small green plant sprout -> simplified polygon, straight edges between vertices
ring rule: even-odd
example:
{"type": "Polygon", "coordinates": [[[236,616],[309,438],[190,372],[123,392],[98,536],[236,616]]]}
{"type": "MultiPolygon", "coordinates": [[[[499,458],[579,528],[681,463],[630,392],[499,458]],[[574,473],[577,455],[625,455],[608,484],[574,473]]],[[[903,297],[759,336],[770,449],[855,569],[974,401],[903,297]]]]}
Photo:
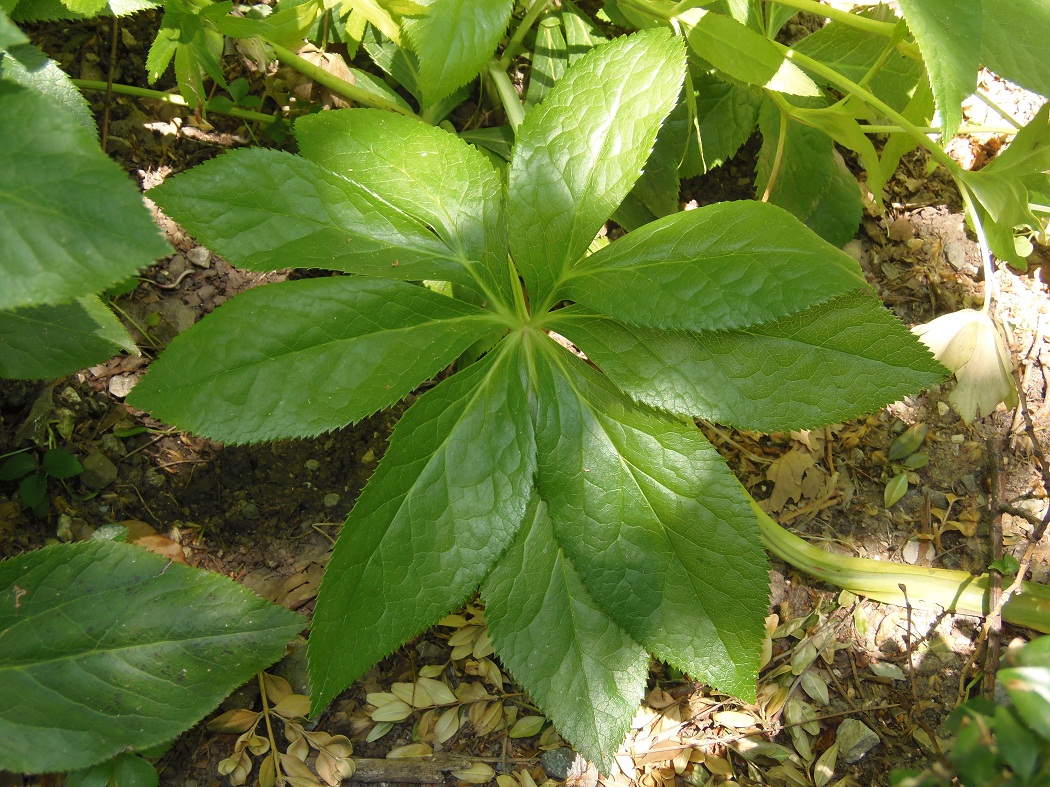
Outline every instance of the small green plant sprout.
{"type": "Polygon", "coordinates": [[[505,180],[478,149],[413,117],[361,108],[331,111],[299,119],[295,128],[301,155],[265,150],[237,150],[168,181],[150,193],[167,214],[232,264],[263,270],[299,265],[357,274],[271,284],[239,295],[174,340],[135,388],[128,401],[180,427],[234,444],[315,434],[358,420],[397,401],[456,362],[458,370],[422,394],[396,425],[388,450],[345,524],[319,593],[309,647],[313,714],[395,648],[480,593],[496,655],[558,729],[587,759],[606,767],[622,742],[644,691],[651,654],[727,693],[754,700],[768,598],[767,562],[747,494],[694,422],[695,418],[764,431],[814,427],[861,414],[943,379],[945,371],[870,291],[856,262],[779,207],[758,202],[721,203],[662,217],[589,253],[594,238],[633,187],[679,94],[687,66],[683,41],[656,28],[616,39],[581,56],[519,123],[505,180]],[[417,283],[445,281],[454,298],[417,283]]]}
{"type": "Polygon", "coordinates": [[[21,452],[7,458],[0,467],[0,481],[14,481],[19,479],[18,495],[38,518],[47,517],[49,503],[47,495],[48,479],[55,479],[63,483],[83,472],[83,467],[77,458],[63,448],[50,448],[39,462],[33,453],[21,452]]]}
{"type": "Polygon", "coordinates": [[[905,496],[910,483],[917,483],[917,477],[909,479],[909,474],[914,475],[914,471],[926,466],[929,461],[928,455],[919,451],[928,431],[928,426],[924,423],[918,423],[913,425],[899,435],[892,444],[886,456],[892,476],[884,490],[884,506],[890,508],[905,496]]]}

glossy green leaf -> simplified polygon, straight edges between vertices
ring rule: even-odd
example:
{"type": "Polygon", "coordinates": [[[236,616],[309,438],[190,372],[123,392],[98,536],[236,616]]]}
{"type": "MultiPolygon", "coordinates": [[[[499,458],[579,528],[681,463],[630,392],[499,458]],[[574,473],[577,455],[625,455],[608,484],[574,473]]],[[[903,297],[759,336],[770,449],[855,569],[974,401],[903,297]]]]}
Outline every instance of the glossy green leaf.
{"type": "Polygon", "coordinates": [[[513,6],[513,0],[424,0],[425,12],[419,16],[404,18],[402,28],[419,60],[419,85],[426,105],[435,103],[475,78],[493,54],[507,27],[513,6]]]}
{"type": "Polygon", "coordinates": [[[585,588],[573,564],[559,544],[545,503],[534,495],[517,537],[483,584],[481,594],[486,606],[488,629],[501,662],[582,755],[607,770],[617,749],[623,742],[645,690],[650,655],[609,617],[585,588]]]}
{"type": "Polygon", "coordinates": [[[685,28],[686,38],[693,52],[728,77],[746,84],[773,91],[802,96],[819,96],[820,91],[816,84],[797,66],[786,59],[774,43],[761,34],[729,16],[700,9],[692,9],[678,15],[685,28]]]}
{"type": "Polygon", "coordinates": [[[636,197],[651,211],[653,218],[678,212],[680,208],[679,199],[680,188],[679,165],[683,158],[686,146],[693,132],[686,101],[679,101],[662,123],[650,155],[630,195],[636,197]]]}
{"type": "Polygon", "coordinates": [[[450,280],[469,286],[475,284],[462,262],[429,228],[360,186],[305,159],[278,151],[254,148],[226,154],[152,189],[150,195],[165,211],[202,242],[231,263],[256,270],[271,270],[287,267],[315,267],[401,280],[450,280]]]}
{"type": "Polygon", "coordinates": [[[584,13],[570,0],[562,0],[560,6],[569,63],[573,63],[593,48],[607,41],[588,16],[584,13]]]}
{"type": "Polygon", "coordinates": [[[1024,666],[1000,670],[999,677],[1018,713],[1028,727],[1032,729],[1045,740],[1050,740],[1050,667],[1045,664],[1038,666],[1024,666]]]}
{"type": "Polygon", "coordinates": [[[962,121],[962,102],[977,88],[977,72],[980,65],[983,23],[983,4],[969,0],[900,0],[900,8],[922,53],[938,108],[942,117],[945,140],[955,134],[962,121]]]}
{"type": "Polygon", "coordinates": [[[41,465],[48,476],[58,479],[67,479],[82,473],[84,469],[79,460],[66,450],[58,448],[54,448],[47,451],[44,456],[41,465]]]}
{"type": "Polygon", "coordinates": [[[984,65],[1001,76],[1043,96],[1050,96],[1050,60],[1046,56],[1046,33],[1050,28],[1050,5],[1044,0],[1011,0],[1005,3],[998,0],[982,0],[983,16],[983,29],[981,58],[984,65]]]}
{"type": "Polygon", "coordinates": [[[298,120],[295,128],[302,155],[328,171],[338,173],[434,231],[458,261],[484,283],[489,298],[499,298],[503,303],[512,304],[507,256],[506,224],[501,177],[483,155],[476,149],[447,132],[411,118],[371,109],[353,109],[321,113],[298,120]]]}
{"type": "Polygon", "coordinates": [[[621,321],[655,328],[698,331],[737,328],[767,322],[802,310],[867,285],[855,261],[808,230],[784,210],[765,203],[744,201],[715,204],[665,217],[620,238],[586,259],[560,292],[571,299],[621,321]]]}
{"type": "Polygon", "coordinates": [[[798,314],[742,330],[697,333],[666,332],[632,326],[569,309],[550,328],[570,339],[627,394],[638,401],[669,412],[750,430],[771,431],[812,428],[861,416],[899,399],[910,392],[938,384],[947,374],[910,332],[869,293],[857,290],[798,314]]]}
{"type": "Polygon", "coordinates": [[[229,692],[280,657],[287,642],[307,624],[305,618],[264,601],[223,576],[175,563],[135,546],[109,541],[93,541],[32,551],[0,563],[0,695],[0,770],[50,772],[88,767],[121,753],[168,741],[210,712],[229,692]]]}
{"type": "Polygon", "coordinates": [[[94,118],[84,96],[75,86],[68,75],[60,69],[56,62],[48,58],[40,49],[30,44],[19,44],[10,47],[0,61],[0,79],[10,81],[35,90],[46,96],[55,105],[69,112],[75,120],[94,134],[96,130],[94,118]]]}
{"type": "Polygon", "coordinates": [[[211,5],[207,0],[166,0],[160,28],[147,56],[146,68],[150,84],[156,83],[173,59],[176,78],[180,92],[192,109],[207,101],[208,94],[203,78],[209,77],[222,87],[227,87],[219,60],[223,50],[223,37],[212,22],[201,14],[203,7],[211,5]]]}
{"type": "MultiPolygon", "coordinates": [[[[860,84],[894,109],[900,112],[906,106],[920,80],[925,81],[925,74],[921,63],[902,54],[890,39],[873,34],[841,21],[831,20],[825,25],[793,45],[793,49],[814,59],[831,68],[856,83],[860,84]],[[878,69],[871,74],[873,67],[878,69]]],[[[887,5],[878,5],[859,13],[862,18],[871,18],[884,22],[898,21],[887,5]]],[[[829,87],[835,87],[826,82],[817,74],[813,78],[829,87]]]]}
{"type": "Polygon", "coordinates": [[[908,488],[908,480],[907,473],[903,472],[899,472],[887,483],[884,489],[884,505],[887,509],[890,508],[902,499],[907,492],[908,488]]]}
{"type": "Polygon", "coordinates": [[[515,341],[509,340],[484,359],[449,378],[420,398],[401,419],[392,435],[389,448],[345,524],[320,589],[309,646],[313,712],[319,712],[337,694],[381,658],[467,600],[514,537],[524,516],[535,467],[534,439],[515,341]]]}
{"type": "MultiPolygon", "coordinates": [[[[28,39],[22,31],[15,25],[9,19],[6,12],[8,5],[0,4],[0,49],[7,49],[14,46],[28,44],[28,39]]],[[[10,7],[13,7],[13,3],[9,3],[10,7]]],[[[0,57],[0,66],[3,61],[0,57]]]]}
{"type": "MultiPolygon", "coordinates": [[[[763,137],[756,173],[756,192],[768,195],[768,201],[785,209],[830,243],[839,248],[853,238],[859,226],[862,214],[862,205],[856,179],[846,168],[828,133],[794,119],[771,101],[766,101],[760,113],[759,124],[763,137]]],[[[873,148],[868,155],[875,156],[873,148]]]]}
{"type": "Polygon", "coordinates": [[[664,30],[649,30],[611,42],[580,58],[547,95],[542,105],[527,114],[520,128],[508,178],[508,214],[510,249],[536,309],[546,302],[560,276],[579,259],[608,218],[632,188],[652,148],[660,123],[673,106],[681,85],[685,60],[681,42],[664,30]]]}
{"type": "Polygon", "coordinates": [[[175,338],[128,397],[128,402],[180,427],[224,442],[237,443],[313,435],[355,422],[399,400],[449,364],[470,345],[499,325],[490,313],[415,285],[360,277],[339,277],[272,284],[245,292],[175,338]]]}
{"type": "Polygon", "coordinates": [[[51,379],[72,373],[107,359],[123,350],[136,355],[138,351],[127,332],[109,309],[94,295],[64,304],[30,307],[8,312],[0,311],[0,377],[24,379],[51,379]]]}
{"type": "Polygon", "coordinates": [[[84,770],[76,771],[67,775],[67,787],[157,787],[159,780],[158,772],[150,763],[138,756],[130,754],[121,754],[113,759],[84,770]]]}
{"type": "Polygon", "coordinates": [[[631,404],[589,367],[551,342],[537,359],[536,482],[541,498],[547,501],[559,545],[579,573],[580,579],[601,608],[634,638],[662,660],[732,695],[753,701],[768,597],[767,564],[754,518],[730,469],[694,426],[631,404]]]}
{"type": "Polygon", "coordinates": [[[696,129],[690,140],[681,167],[683,178],[703,174],[721,165],[733,156],[754,132],[761,103],[761,95],[758,91],[724,81],[713,75],[696,72],[690,72],[695,91],[696,129]]]}
{"type": "MultiPolygon", "coordinates": [[[[76,20],[88,18],[88,15],[73,12],[59,0],[17,0],[10,14],[12,19],[19,22],[32,22],[62,20],[76,20]]],[[[121,17],[140,11],[161,7],[163,3],[152,0],[110,0],[103,8],[102,14],[121,17]]]]}
{"type": "Polygon", "coordinates": [[[169,251],[136,189],[118,165],[99,151],[94,134],[39,93],[4,81],[0,83],[0,199],[0,272],[6,284],[0,288],[0,310],[59,303],[98,291],[128,277],[169,251]]]}
{"type": "Polygon", "coordinates": [[[568,47],[560,23],[560,16],[551,11],[537,22],[535,45],[533,50],[527,90],[523,107],[527,110],[542,100],[556,82],[564,73],[569,63],[568,47]]]}
{"type": "Polygon", "coordinates": [[[1037,194],[1045,190],[1048,182],[1047,173],[1050,169],[1050,105],[1044,104],[1034,117],[1016,135],[1009,146],[990,163],[978,171],[962,171],[959,176],[979,201],[979,208],[985,216],[985,228],[993,251],[998,258],[1007,261],[1023,269],[1026,264],[1025,255],[1018,253],[1014,245],[1014,226],[1040,227],[1041,223],[1030,207],[1030,190],[1037,194]]]}

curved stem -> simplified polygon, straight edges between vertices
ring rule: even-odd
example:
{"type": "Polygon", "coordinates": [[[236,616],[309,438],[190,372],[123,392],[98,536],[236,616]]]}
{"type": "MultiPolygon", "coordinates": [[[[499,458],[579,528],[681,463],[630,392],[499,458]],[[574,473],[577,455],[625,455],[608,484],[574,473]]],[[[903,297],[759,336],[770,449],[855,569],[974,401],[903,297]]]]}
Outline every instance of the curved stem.
{"type": "Polygon", "coordinates": [[[875,20],[846,12],[814,0],[773,0],[771,1],[819,16],[838,21],[860,30],[884,37],[891,37],[895,34],[896,24],[875,20]]]}
{"type": "MultiPolygon", "coordinates": [[[[786,562],[817,579],[878,601],[903,606],[940,609],[955,613],[982,616],[990,612],[989,574],[975,576],[963,571],[928,568],[831,554],[809,544],[781,527],[748,495],[752,509],[758,519],[760,534],[767,549],[786,562]]],[[[1003,620],[1041,632],[1050,633],[1050,588],[1033,582],[1024,582],[1017,594],[1011,597],[1002,610],[1003,620]]]]}
{"type": "MultiPolygon", "coordinates": [[[[119,84],[112,84],[110,88],[112,92],[142,98],[160,101],[178,106],[188,107],[188,102],[179,94],[119,84]]],[[[265,123],[271,123],[278,119],[279,115],[272,115],[239,108],[222,108],[214,106],[212,101],[206,101],[203,107],[208,111],[231,116],[246,120],[265,123]]],[[[99,80],[73,79],[73,84],[81,90],[88,90],[107,91],[107,83],[99,80]]]]}
{"type": "Polygon", "coordinates": [[[507,73],[501,66],[500,62],[492,58],[488,64],[488,71],[506,113],[509,125],[515,134],[524,118],[524,110],[519,97],[507,73]]]}
{"type": "Polygon", "coordinates": [[[964,184],[959,183],[961,196],[963,201],[965,213],[969,216],[978,240],[984,270],[985,286],[985,291],[983,309],[984,314],[989,315],[992,302],[997,293],[997,283],[995,277],[994,260],[981,218],[968,188],[964,184]]]}
{"type": "Polygon", "coordinates": [[[541,14],[547,7],[549,0],[534,0],[512,36],[499,60],[499,65],[502,70],[506,70],[520,50],[523,39],[541,14]]]}
{"type": "Polygon", "coordinates": [[[892,120],[924,146],[937,161],[943,166],[958,180],[957,175],[960,171],[958,164],[939,146],[930,140],[919,127],[860,85],[820,62],[774,41],[774,45],[783,53],[786,58],[814,72],[843,90],[856,96],[892,120]]]}
{"type": "Polygon", "coordinates": [[[360,105],[394,112],[411,117],[418,117],[412,110],[362,89],[356,85],[338,77],[268,39],[264,39],[280,61],[294,68],[331,91],[360,105]]]}
{"type": "MultiPolygon", "coordinates": [[[[960,127],[957,133],[961,135],[985,134],[1015,135],[1019,129],[1009,126],[969,125],[960,127]]],[[[858,124],[863,133],[874,134],[909,133],[910,131],[895,125],[858,124]]],[[[943,128],[935,126],[915,127],[915,129],[925,134],[943,134],[943,128]]]]}

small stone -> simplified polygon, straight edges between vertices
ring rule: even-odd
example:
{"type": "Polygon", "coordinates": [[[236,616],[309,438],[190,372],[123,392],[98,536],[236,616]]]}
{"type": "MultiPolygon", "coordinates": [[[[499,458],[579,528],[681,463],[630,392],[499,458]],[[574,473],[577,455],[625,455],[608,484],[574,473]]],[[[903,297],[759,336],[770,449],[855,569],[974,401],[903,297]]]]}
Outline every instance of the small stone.
{"type": "Polygon", "coordinates": [[[335,493],[329,493],[324,496],[323,501],[323,505],[327,508],[332,508],[338,505],[341,498],[339,494],[335,493]]]}
{"type": "Polygon", "coordinates": [[[562,781],[566,780],[570,769],[576,758],[576,753],[571,748],[563,747],[556,749],[545,751],[540,755],[540,763],[549,777],[562,781]]]}
{"type": "Polygon", "coordinates": [[[202,246],[197,246],[186,252],[186,256],[192,264],[202,268],[208,268],[210,265],[210,252],[202,246]]]}
{"type": "Polygon", "coordinates": [[[91,449],[82,461],[83,470],[79,477],[82,483],[90,489],[101,490],[115,481],[118,476],[118,470],[115,464],[111,461],[100,451],[96,449],[91,449]]]}
{"type": "Polygon", "coordinates": [[[169,261],[165,269],[166,272],[173,281],[189,268],[189,263],[185,256],[181,254],[175,254],[169,261]]]}
{"type": "Polygon", "coordinates": [[[844,763],[849,764],[855,763],[865,756],[874,746],[880,743],[879,736],[863,723],[855,719],[846,719],[840,724],[836,733],[836,741],[839,746],[839,757],[844,763]]]}
{"type": "Polygon", "coordinates": [[[107,433],[100,439],[99,444],[100,448],[107,456],[116,457],[122,457],[126,455],[126,448],[122,440],[112,433],[107,433]]]}
{"type": "Polygon", "coordinates": [[[361,464],[370,464],[375,461],[375,457],[374,450],[370,448],[366,452],[361,458],[361,464]]]}
{"type": "Polygon", "coordinates": [[[257,504],[250,501],[245,503],[241,510],[241,515],[247,519],[256,519],[260,517],[261,512],[257,504]]]}
{"type": "Polygon", "coordinates": [[[144,475],[144,481],[146,485],[155,488],[165,487],[167,480],[163,472],[155,468],[148,469],[144,475]]]}
{"type": "Polygon", "coordinates": [[[315,471],[319,469],[321,464],[318,460],[314,459],[308,459],[304,464],[305,468],[310,471],[315,471]]]}
{"type": "Polygon", "coordinates": [[[71,386],[67,386],[59,392],[56,398],[61,402],[68,405],[74,405],[79,404],[82,400],[78,393],[71,386]]]}
{"type": "Polygon", "coordinates": [[[123,374],[110,377],[108,383],[108,389],[111,395],[118,398],[123,398],[128,395],[137,382],[137,375],[131,374],[123,374]]]}

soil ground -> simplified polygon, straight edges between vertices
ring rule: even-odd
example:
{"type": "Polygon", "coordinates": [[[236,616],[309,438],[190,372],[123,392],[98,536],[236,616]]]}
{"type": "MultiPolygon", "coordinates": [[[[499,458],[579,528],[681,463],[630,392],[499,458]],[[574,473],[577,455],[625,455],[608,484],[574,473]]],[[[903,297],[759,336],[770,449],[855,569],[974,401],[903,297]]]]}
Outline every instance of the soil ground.
{"type": "MultiPolygon", "coordinates": [[[[175,431],[124,404],[123,397],[164,343],[239,291],[283,277],[235,270],[158,215],[176,253],[143,272],[139,286],[116,302],[144,348],[142,357],[123,356],[55,382],[0,382],[0,453],[53,441],[78,455],[91,472],[51,491],[49,515],[40,520],[19,503],[12,484],[0,484],[0,556],[11,556],[56,540],[84,539],[105,522],[134,522],[137,533],[197,566],[231,576],[269,599],[309,614],[333,538],[378,461],[402,406],[321,438],[230,448],[175,431]]],[[[895,767],[922,767],[944,754],[943,720],[967,690],[981,692],[980,676],[1012,638],[1032,635],[1006,626],[982,643],[979,620],[884,605],[840,595],[775,560],[771,576],[770,659],[762,674],[757,705],[739,703],[654,662],[648,696],[607,784],[660,785],[722,783],[879,785],[895,767]],[[846,749],[857,722],[871,746],[846,749]],[[825,755],[838,742],[836,762],[825,755]]],[[[1000,503],[1011,502],[1038,518],[1045,512],[1047,491],[1036,450],[1048,451],[1050,360],[1043,340],[1050,303],[1040,275],[1050,258],[1043,251],[1027,274],[999,270],[997,312],[1004,324],[1033,425],[1028,429],[1019,411],[1001,409],[966,426],[947,403],[951,383],[855,421],[812,432],[760,435],[703,427],[748,488],[779,522],[824,549],[883,560],[978,571],[1000,553],[1024,551],[1030,520],[1000,513],[1000,503]],[[895,438],[914,424],[926,424],[927,465],[911,473],[908,494],[887,509],[883,493],[894,472],[886,455],[895,438]]],[[[359,761],[354,779],[395,783],[448,783],[514,773],[518,784],[550,780],[593,786],[598,774],[577,763],[549,725],[533,736],[510,736],[516,719],[535,714],[526,696],[503,675],[485,642],[482,609],[472,606],[412,641],[350,688],[309,729],[350,738],[359,761]],[[417,712],[397,723],[377,724],[369,698],[422,675],[445,674],[466,688],[453,715],[417,712]],[[414,759],[419,747],[427,744],[434,756],[414,759]]],[[[983,301],[977,245],[966,231],[952,185],[928,173],[923,155],[907,157],[892,185],[886,212],[868,214],[850,250],[885,303],[909,326],[983,301]]],[[[93,107],[106,125],[107,149],[145,186],[259,135],[258,130],[217,115],[203,128],[151,102],[94,95],[93,107]]],[[[181,737],[158,764],[162,784],[201,787],[231,783],[217,768],[233,751],[236,735],[211,731],[202,723],[181,737]]],[[[40,27],[33,35],[70,73],[87,78],[107,78],[111,30],[109,22],[40,27]]],[[[701,203],[752,196],[755,147],[752,143],[722,169],[686,185],[683,198],[701,203]]],[[[143,61],[158,20],[143,14],[121,22],[115,78],[127,84],[143,84],[143,61]]],[[[301,648],[274,670],[303,692],[301,648]]],[[[259,691],[250,683],[221,707],[259,709],[259,691]]],[[[1030,578],[1043,583],[1050,579],[1050,549],[1044,542],[1036,554],[1030,578]]],[[[997,143],[976,139],[955,153],[978,159],[997,143]]],[[[0,775],[0,785],[56,783],[56,779],[0,775]]],[[[1020,95],[1012,106],[1022,116],[1030,99],[1020,95]]]]}

